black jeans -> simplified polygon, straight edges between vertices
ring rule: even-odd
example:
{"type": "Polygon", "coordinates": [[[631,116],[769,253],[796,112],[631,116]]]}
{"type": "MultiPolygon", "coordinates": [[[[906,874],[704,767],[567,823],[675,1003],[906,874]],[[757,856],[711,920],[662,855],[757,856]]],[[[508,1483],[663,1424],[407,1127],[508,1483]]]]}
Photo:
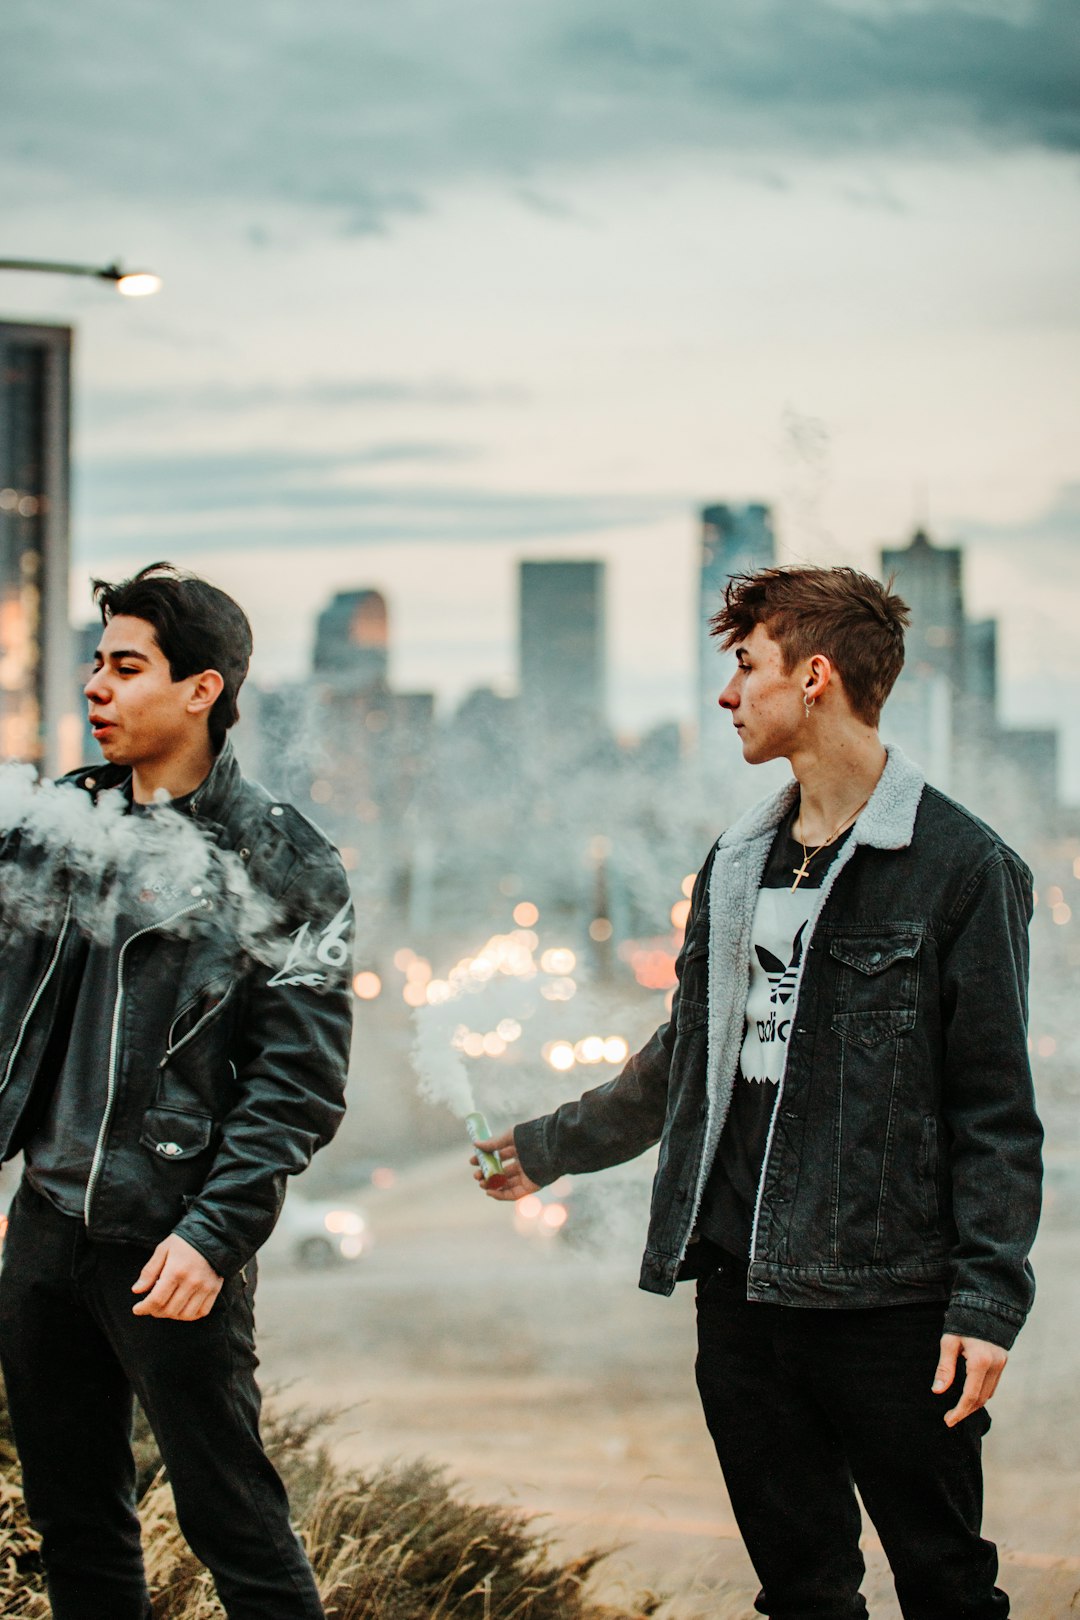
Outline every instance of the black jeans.
{"type": "Polygon", "coordinates": [[[54,1620],[149,1620],[150,1611],[135,1506],[135,1472],[130,1443],[134,1391],[156,1436],[173,1491],[180,1528],[196,1555],[210,1568],[229,1620],[322,1620],[322,1610],[309,1564],[290,1524],[285,1488],[261,1446],[253,1337],[254,1272],[227,1280],[209,1315],[194,1323],[133,1316],[133,1283],[148,1256],[146,1248],[89,1241],[81,1221],[63,1215],[24,1181],[13,1202],[0,1279],[0,1354],[30,1517],[41,1536],[54,1620]]]}
{"type": "Polygon", "coordinates": [[[982,1409],[951,1430],[942,1421],[963,1386],[963,1361],[952,1390],[936,1397],[929,1392],[939,1353],[944,1305],[922,1304],[868,1309],[796,1308],[746,1302],[746,1264],[717,1253],[718,1265],[698,1281],[698,1388],[741,1534],[762,1586],[755,1607],[773,1620],[861,1620],[868,1613],[859,1589],[865,1568],[858,1544],[862,1524],[854,1487],[858,1489],[889,1559],[904,1620],[999,1620],[1009,1612],[1008,1597],[996,1587],[997,1550],[980,1536],[982,1505],[981,1442],[990,1420],[982,1409]]]}

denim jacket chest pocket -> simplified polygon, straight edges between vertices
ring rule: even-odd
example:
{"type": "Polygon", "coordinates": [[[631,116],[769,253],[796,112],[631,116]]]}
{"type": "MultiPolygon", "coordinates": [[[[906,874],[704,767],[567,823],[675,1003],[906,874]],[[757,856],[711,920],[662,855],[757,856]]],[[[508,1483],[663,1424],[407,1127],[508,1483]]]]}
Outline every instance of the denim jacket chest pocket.
{"type": "Polygon", "coordinates": [[[836,964],[836,992],[831,1026],[839,1036],[870,1048],[909,1031],[915,1027],[919,986],[919,956],[923,934],[913,930],[834,936],[829,944],[830,953],[836,964]]]}

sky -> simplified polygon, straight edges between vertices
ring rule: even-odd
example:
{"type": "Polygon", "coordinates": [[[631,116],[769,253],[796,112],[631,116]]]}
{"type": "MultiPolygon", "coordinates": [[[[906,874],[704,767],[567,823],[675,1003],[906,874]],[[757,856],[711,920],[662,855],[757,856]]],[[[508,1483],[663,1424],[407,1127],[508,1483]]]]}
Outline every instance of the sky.
{"type": "Polygon", "coordinates": [[[876,565],[878,552],[925,522],[938,541],[964,544],[970,612],[1001,617],[1004,713],[1012,722],[1063,724],[1068,796],[1080,801],[1080,299],[1080,38],[1074,0],[572,0],[321,0],[238,0],[153,8],[132,0],[8,0],[0,30],[6,74],[0,109],[0,254],[154,268],[166,281],[159,297],[132,303],[89,281],[4,274],[0,310],[7,317],[69,321],[77,327],[73,612],[86,617],[89,574],[115,577],[162,556],[206,573],[241,598],[256,625],[256,676],[268,682],[299,676],[310,657],[314,615],[334,590],[374,585],[389,596],[395,683],[455,701],[474,684],[515,684],[515,567],[522,557],[596,556],[608,562],[611,718],[627,732],[694,714],[697,509],[711,500],[765,500],[774,506],[783,559],[876,565]]]}

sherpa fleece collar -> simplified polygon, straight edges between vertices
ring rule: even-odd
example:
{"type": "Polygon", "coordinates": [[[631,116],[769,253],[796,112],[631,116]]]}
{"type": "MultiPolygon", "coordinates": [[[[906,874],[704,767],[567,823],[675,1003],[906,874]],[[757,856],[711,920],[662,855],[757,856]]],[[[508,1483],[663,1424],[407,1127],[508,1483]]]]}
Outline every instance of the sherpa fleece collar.
{"type": "MultiPolygon", "coordinates": [[[[899,748],[888,744],[886,765],[872,796],[856,822],[850,843],[884,850],[905,848],[911,844],[917,812],[925,783],[922,772],[899,748]]],[[[799,783],[793,779],[775,794],[759,802],[742,815],[719,839],[719,848],[723,849],[749,842],[775,830],[795,803],[799,792],[799,783]]]]}

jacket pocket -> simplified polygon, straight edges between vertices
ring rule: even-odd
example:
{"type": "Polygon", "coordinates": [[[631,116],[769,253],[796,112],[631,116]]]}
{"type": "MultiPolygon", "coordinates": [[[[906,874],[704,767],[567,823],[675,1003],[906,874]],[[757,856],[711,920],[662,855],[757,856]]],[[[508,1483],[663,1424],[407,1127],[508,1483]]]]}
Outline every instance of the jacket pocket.
{"type": "Polygon", "coordinates": [[[179,1162],[193,1159],[206,1150],[210,1144],[214,1123],[210,1116],[163,1106],[155,1106],[145,1113],[139,1142],[159,1159],[179,1162]]]}
{"type": "Polygon", "coordinates": [[[222,1013],[234,992],[236,981],[231,977],[203,987],[173,1019],[168,1034],[165,1061],[184,1048],[222,1013]]]}
{"type": "Polygon", "coordinates": [[[836,936],[830,942],[830,953],[838,965],[836,994],[832,1026],[837,1035],[871,1048],[910,1030],[915,1026],[919,983],[919,954],[923,935],[912,931],[836,936]]]}
{"type": "Polygon", "coordinates": [[[689,999],[684,996],[680,996],[677,1018],[677,1033],[681,1035],[695,1028],[706,1025],[708,1020],[708,1007],[706,1003],[689,999]]]}

